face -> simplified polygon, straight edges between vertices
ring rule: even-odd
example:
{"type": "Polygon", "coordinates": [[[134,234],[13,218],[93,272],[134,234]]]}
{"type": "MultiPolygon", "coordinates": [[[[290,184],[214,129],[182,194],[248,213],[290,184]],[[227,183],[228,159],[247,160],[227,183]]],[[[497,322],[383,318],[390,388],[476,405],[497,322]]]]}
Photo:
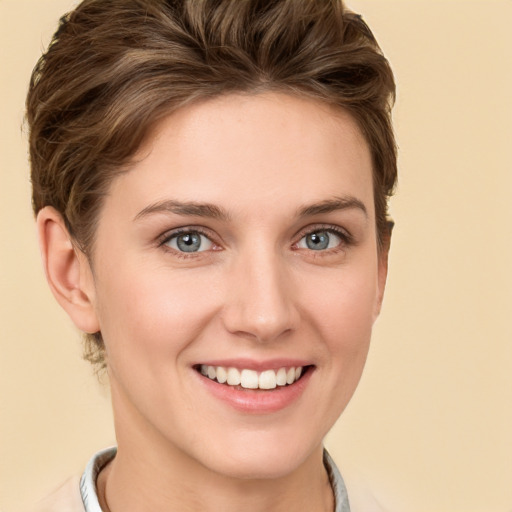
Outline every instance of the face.
{"type": "Polygon", "coordinates": [[[105,341],[119,446],[129,443],[133,450],[164,452],[226,476],[267,478],[288,474],[320,449],[323,438],[347,404],[358,383],[368,350],[372,326],[378,313],[385,277],[385,265],[377,250],[370,152],[352,117],[309,99],[269,93],[261,95],[232,95],[189,106],[163,120],[136,157],[133,167],[113,181],[100,216],[93,257],[94,309],[105,341]]]}

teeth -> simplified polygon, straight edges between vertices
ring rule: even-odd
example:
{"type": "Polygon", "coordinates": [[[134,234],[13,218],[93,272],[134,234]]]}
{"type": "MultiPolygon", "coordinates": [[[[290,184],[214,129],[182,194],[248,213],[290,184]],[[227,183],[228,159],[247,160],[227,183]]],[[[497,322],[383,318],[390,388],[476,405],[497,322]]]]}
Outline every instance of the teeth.
{"type": "Polygon", "coordinates": [[[248,389],[257,389],[259,384],[258,379],[259,381],[257,372],[252,370],[244,369],[241,373],[241,387],[248,389]]]}
{"type": "Polygon", "coordinates": [[[240,385],[241,381],[241,376],[239,371],[235,368],[228,368],[227,373],[227,384],[230,385],[235,386],[240,385]]]}
{"type": "Polygon", "coordinates": [[[271,370],[263,371],[259,376],[259,389],[272,389],[276,388],[277,384],[277,379],[275,371],[271,370]]]}
{"type": "Polygon", "coordinates": [[[285,368],[280,368],[277,373],[276,376],[276,384],[279,386],[283,386],[287,384],[287,373],[285,368]]]}
{"type": "Polygon", "coordinates": [[[219,383],[225,383],[227,380],[227,371],[222,367],[217,367],[216,372],[216,378],[219,383]]]}
{"type": "Polygon", "coordinates": [[[300,378],[303,372],[303,367],[298,367],[280,368],[276,371],[271,369],[259,373],[256,371],[248,369],[239,369],[232,367],[227,368],[220,366],[201,365],[199,369],[201,374],[222,384],[226,384],[232,386],[240,386],[246,389],[257,389],[268,390],[292,384],[300,378]]]}

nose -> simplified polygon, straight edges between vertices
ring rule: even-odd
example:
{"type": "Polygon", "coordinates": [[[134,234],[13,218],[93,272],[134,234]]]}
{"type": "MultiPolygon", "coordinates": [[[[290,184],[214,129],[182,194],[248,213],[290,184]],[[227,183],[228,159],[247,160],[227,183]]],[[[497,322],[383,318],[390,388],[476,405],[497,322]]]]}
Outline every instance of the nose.
{"type": "Polygon", "coordinates": [[[262,342],[267,342],[279,339],[297,328],[300,317],[295,300],[294,285],[290,270],[273,251],[263,252],[245,258],[241,257],[231,270],[226,287],[226,299],[222,317],[226,329],[231,333],[244,338],[262,342]]]}

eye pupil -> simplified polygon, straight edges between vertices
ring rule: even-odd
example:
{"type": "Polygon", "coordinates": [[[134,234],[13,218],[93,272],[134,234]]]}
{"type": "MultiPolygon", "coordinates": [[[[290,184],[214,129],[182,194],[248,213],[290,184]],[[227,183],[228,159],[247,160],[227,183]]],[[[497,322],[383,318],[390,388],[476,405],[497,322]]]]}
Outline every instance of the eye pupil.
{"type": "Polygon", "coordinates": [[[177,247],[184,252],[194,252],[198,251],[201,245],[201,235],[197,233],[184,233],[186,234],[179,235],[176,240],[177,247]]]}
{"type": "Polygon", "coordinates": [[[319,231],[310,234],[306,236],[306,243],[308,248],[314,250],[322,250],[328,248],[330,239],[328,232],[324,231],[319,231]]]}

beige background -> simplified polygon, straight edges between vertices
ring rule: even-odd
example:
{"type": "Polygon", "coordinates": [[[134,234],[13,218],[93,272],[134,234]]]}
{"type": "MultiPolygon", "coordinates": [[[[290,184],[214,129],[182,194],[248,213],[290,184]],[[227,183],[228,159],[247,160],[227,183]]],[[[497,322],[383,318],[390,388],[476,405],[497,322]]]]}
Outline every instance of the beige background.
{"type": "MultiPolygon", "coordinates": [[[[350,481],[364,482],[382,505],[391,512],[512,512],[512,187],[512,0],[353,0],[348,4],[363,14],[376,33],[395,70],[399,87],[395,119],[400,151],[400,188],[391,208],[397,223],[392,251],[390,278],[383,315],[378,323],[366,371],[355,398],[329,438],[328,445],[350,481]]],[[[80,360],[79,336],[52,299],[42,276],[29,203],[29,186],[25,143],[20,131],[24,97],[30,71],[53,30],[59,15],[74,3],[69,0],[0,0],[0,238],[1,242],[0,305],[1,344],[0,357],[0,510],[15,512],[71,474],[81,471],[92,452],[114,442],[107,392],[96,381],[86,363],[80,360]]]]}

